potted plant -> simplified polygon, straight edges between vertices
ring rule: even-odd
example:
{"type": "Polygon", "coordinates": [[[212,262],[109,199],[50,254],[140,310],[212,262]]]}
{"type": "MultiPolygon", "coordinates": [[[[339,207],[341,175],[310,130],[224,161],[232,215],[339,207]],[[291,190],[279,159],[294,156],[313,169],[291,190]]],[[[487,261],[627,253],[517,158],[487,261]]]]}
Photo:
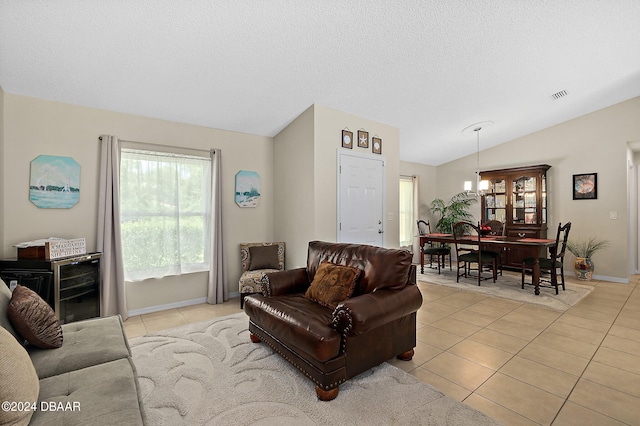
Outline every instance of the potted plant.
{"type": "Polygon", "coordinates": [[[470,221],[473,217],[469,210],[470,206],[477,201],[477,198],[467,192],[460,192],[452,197],[446,204],[444,200],[438,198],[433,200],[430,204],[429,211],[439,217],[435,227],[437,231],[444,233],[451,233],[454,224],[461,221],[470,221]]]}
{"type": "Polygon", "coordinates": [[[567,242],[567,248],[576,258],[574,264],[574,268],[576,276],[579,280],[591,281],[594,269],[594,265],[591,258],[597,251],[604,248],[608,245],[608,241],[591,237],[586,239],[571,240],[567,242]]]}

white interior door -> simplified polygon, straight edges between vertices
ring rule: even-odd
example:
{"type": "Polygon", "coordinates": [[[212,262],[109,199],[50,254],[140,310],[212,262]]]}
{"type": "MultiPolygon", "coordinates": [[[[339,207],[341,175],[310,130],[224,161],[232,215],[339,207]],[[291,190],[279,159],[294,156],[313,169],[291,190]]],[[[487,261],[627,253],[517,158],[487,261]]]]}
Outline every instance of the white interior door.
{"type": "Polygon", "coordinates": [[[383,246],[384,240],[384,223],[383,219],[384,205],[384,159],[379,159],[339,153],[338,182],[338,241],[343,242],[383,246]]]}

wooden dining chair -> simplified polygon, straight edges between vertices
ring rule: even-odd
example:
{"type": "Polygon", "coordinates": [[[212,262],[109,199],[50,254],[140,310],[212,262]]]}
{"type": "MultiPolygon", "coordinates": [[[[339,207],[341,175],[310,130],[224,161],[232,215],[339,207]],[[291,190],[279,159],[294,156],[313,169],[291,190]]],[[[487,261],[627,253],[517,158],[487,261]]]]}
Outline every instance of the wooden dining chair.
{"type": "Polygon", "coordinates": [[[495,236],[505,236],[506,234],[506,228],[504,222],[497,220],[490,220],[485,223],[485,226],[489,226],[491,229],[489,232],[490,235],[495,236]]]}
{"type": "MultiPolygon", "coordinates": [[[[555,293],[558,294],[558,286],[557,271],[560,270],[561,283],[563,291],[565,290],[564,265],[564,259],[570,228],[571,230],[571,222],[568,222],[563,226],[559,223],[556,236],[556,244],[550,250],[550,256],[547,258],[538,258],[540,270],[540,272],[550,273],[550,280],[540,278],[541,282],[545,281],[550,283],[552,287],[555,287],[555,293]]],[[[534,264],[536,259],[533,257],[528,257],[523,260],[522,267],[522,288],[524,289],[526,271],[533,271],[534,264]]]]}
{"type": "MultiPolygon", "coordinates": [[[[485,225],[490,227],[489,235],[494,236],[506,236],[506,227],[504,222],[496,220],[490,220],[485,223],[485,225]]],[[[497,251],[493,250],[486,250],[486,254],[487,253],[495,257],[497,262],[498,273],[502,276],[503,272],[503,264],[502,260],[503,256],[503,248],[501,248],[497,251]]]]}
{"type": "MultiPolygon", "coordinates": [[[[429,267],[435,269],[432,262],[435,255],[437,262],[438,275],[441,273],[441,266],[444,267],[445,263],[445,257],[449,256],[449,267],[452,271],[451,255],[451,251],[450,247],[444,244],[435,245],[432,243],[426,243],[421,249],[425,256],[429,254],[429,267]]],[[[420,236],[431,234],[430,223],[427,221],[421,220],[417,220],[418,232],[420,236]]],[[[424,273],[423,268],[420,273],[424,273]]]]}
{"type": "Polygon", "coordinates": [[[479,287],[482,280],[490,278],[482,276],[484,268],[490,268],[492,273],[493,283],[497,278],[497,261],[496,257],[482,250],[482,245],[480,241],[481,236],[480,227],[468,222],[458,222],[453,225],[453,233],[456,250],[457,262],[457,274],[456,281],[459,282],[460,276],[469,277],[474,277],[471,273],[473,264],[478,265],[475,269],[477,272],[476,276],[479,287]],[[469,236],[469,230],[471,230],[471,234],[469,236]],[[461,268],[464,272],[461,274],[461,268]]]}

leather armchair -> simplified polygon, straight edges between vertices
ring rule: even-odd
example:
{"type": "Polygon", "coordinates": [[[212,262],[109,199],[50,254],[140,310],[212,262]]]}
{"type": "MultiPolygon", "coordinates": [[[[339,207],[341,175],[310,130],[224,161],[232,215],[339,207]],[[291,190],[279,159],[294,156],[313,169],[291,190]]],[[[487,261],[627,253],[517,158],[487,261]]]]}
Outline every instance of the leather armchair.
{"type": "Polygon", "coordinates": [[[262,294],[248,295],[245,300],[245,311],[250,318],[249,327],[252,342],[265,342],[315,383],[318,399],[330,400],[338,396],[339,386],[347,380],[393,357],[408,360],[412,358],[416,341],[416,313],[422,303],[422,296],[416,284],[416,266],[411,264],[411,254],[406,251],[363,245],[330,243],[313,241],[309,243],[307,267],[266,274],[262,294]],[[322,261],[359,268],[362,272],[352,296],[331,309],[304,297],[322,261]]]}

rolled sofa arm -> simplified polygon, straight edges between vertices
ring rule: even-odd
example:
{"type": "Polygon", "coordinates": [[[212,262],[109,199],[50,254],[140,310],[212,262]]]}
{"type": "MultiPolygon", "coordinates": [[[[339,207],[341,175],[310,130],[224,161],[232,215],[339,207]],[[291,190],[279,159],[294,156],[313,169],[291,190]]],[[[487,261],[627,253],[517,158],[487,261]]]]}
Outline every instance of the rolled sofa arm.
{"type": "Polygon", "coordinates": [[[267,297],[277,296],[283,294],[296,293],[306,291],[309,285],[309,281],[306,268],[298,268],[294,269],[275,272],[265,274],[263,285],[263,294],[267,297]]]}
{"type": "Polygon", "coordinates": [[[353,335],[363,334],[384,324],[406,316],[418,310],[422,304],[422,295],[416,285],[409,285],[399,290],[382,290],[357,296],[340,303],[334,311],[332,325],[338,332],[353,335]]]}

